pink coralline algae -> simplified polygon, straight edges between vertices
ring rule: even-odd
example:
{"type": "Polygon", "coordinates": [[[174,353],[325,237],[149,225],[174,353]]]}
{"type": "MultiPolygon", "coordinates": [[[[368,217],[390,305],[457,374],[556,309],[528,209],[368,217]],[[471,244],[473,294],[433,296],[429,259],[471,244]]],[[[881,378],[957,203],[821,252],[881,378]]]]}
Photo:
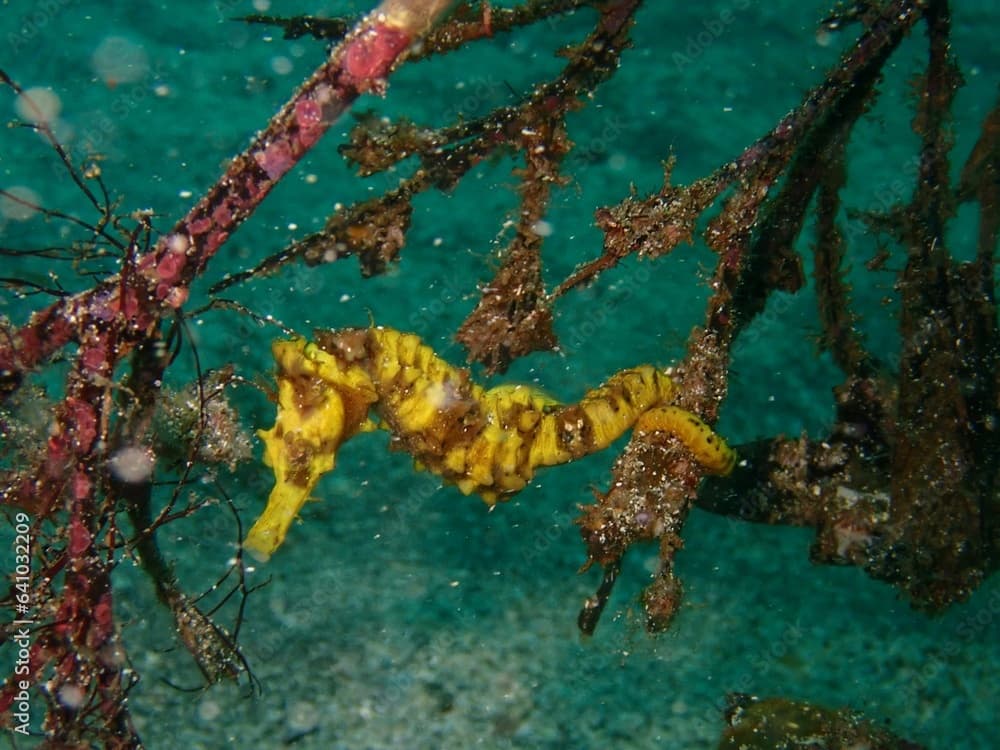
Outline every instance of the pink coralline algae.
{"type": "Polygon", "coordinates": [[[307,99],[297,103],[295,107],[295,118],[299,129],[298,138],[303,149],[308,149],[317,142],[324,132],[327,124],[323,122],[322,107],[315,101],[307,99]]]}
{"type": "Polygon", "coordinates": [[[80,360],[85,369],[91,372],[98,373],[107,368],[108,360],[108,353],[106,348],[101,342],[93,345],[89,345],[83,348],[80,354],[80,360]]]}
{"type": "Polygon", "coordinates": [[[157,265],[157,275],[160,281],[169,284],[176,283],[187,260],[185,253],[176,253],[171,251],[164,254],[157,265]]]}
{"type": "Polygon", "coordinates": [[[92,537],[90,533],[81,521],[77,518],[73,518],[70,523],[68,549],[69,554],[75,558],[84,554],[90,547],[92,543],[92,537]]]}
{"type": "Polygon", "coordinates": [[[230,226],[233,222],[233,213],[227,200],[223,202],[212,211],[212,219],[217,226],[230,226]]]}
{"type": "Polygon", "coordinates": [[[120,311],[119,289],[113,289],[104,291],[95,295],[93,303],[91,306],[93,319],[96,321],[107,322],[114,320],[120,311]]]}
{"type": "Polygon", "coordinates": [[[75,499],[84,502],[89,498],[93,489],[93,482],[86,472],[82,470],[78,470],[73,474],[72,487],[73,495],[75,499]]]}
{"type": "Polygon", "coordinates": [[[212,220],[204,215],[188,222],[187,227],[189,234],[193,237],[203,234],[209,230],[212,226],[212,220]]]}
{"type": "Polygon", "coordinates": [[[270,181],[278,181],[296,162],[291,146],[287,140],[276,140],[266,145],[263,151],[258,151],[253,155],[256,162],[265,171],[270,181]]]}
{"type": "MultiPolygon", "coordinates": [[[[92,321],[99,323],[108,323],[123,315],[134,330],[144,330],[152,321],[152,315],[144,308],[136,289],[130,285],[123,287],[119,285],[112,289],[108,289],[96,294],[89,308],[92,321]]],[[[138,268],[145,278],[153,280],[155,257],[149,254],[139,262],[138,268]]],[[[89,359],[84,363],[87,369],[98,370],[102,364],[93,358],[97,355],[88,352],[89,359]]]]}
{"type": "Polygon", "coordinates": [[[412,40],[410,35],[400,30],[384,25],[376,24],[371,30],[359,36],[349,43],[343,54],[343,82],[361,92],[365,92],[377,85],[378,81],[387,75],[392,65],[400,54],[412,40]]]}
{"type": "Polygon", "coordinates": [[[97,435],[97,419],[93,407],[87,402],[74,398],[68,398],[65,403],[66,414],[64,421],[74,427],[75,444],[74,449],[77,454],[84,454],[88,452],[97,435]]]}
{"type": "Polygon", "coordinates": [[[174,309],[179,309],[187,301],[189,294],[189,288],[182,286],[174,286],[164,283],[157,285],[156,293],[156,297],[170,307],[174,309]]]}
{"type": "Polygon", "coordinates": [[[113,610],[110,592],[103,592],[93,610],[93,619],[90,627],[87,632],[86,642],[89,647],[95,649],[103,645],[114,634],[113,610]]]}

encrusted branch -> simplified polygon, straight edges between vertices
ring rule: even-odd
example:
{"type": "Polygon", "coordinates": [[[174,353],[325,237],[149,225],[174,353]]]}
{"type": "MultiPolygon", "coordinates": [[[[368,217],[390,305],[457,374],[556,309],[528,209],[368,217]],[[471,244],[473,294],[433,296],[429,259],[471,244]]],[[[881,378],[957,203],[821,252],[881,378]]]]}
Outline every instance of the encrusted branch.
{"type": "MultiPolygon", "coordinates": [[[[109,747],[140,747],[140,741],[130,721],[125,697],[131,678],[112,616],[111,572],[116,551],[115,504],[108,469],[116,367],[137,346],[155,349],[161,320],[186,302],[189,286],[225,241],[361,93],[384,90],[386,77],[412,44],[450,4],[442,0],[387,0],[361,21],[241,156],[236,157],[218,182],[172,230],[143,252],[135,232],[127,246],[122,271],[83,293],[64,298],[34,315],[21,329],[0,339],[0,397],[17,390],[27,373],[72,341],[79,345],[62,404],[58,405],[43,456],[33,472],[21,474],[2,491],[3,504],[32,511],[40,521],[60,517],[62,551],[55,570],[63,572],[63,586],[39,606],[40,632],[32,644],[29,673],[7,679],[0,693],[0,709],[5,715],[24,684],[44,683],[49,705],[44,730],[66,747],[93,737],[109,747]]],[[[188,634],[199,662],[214,677],[229,668],[225,656],[217,660],[205,636],[224,636],[176,588],[161,569],[157,589],[177,616],[182,635],[188,634]]],[[[158,360],[137,376],[157,390],[164,362],[158,360]]],[[[139,528],[150,571],[158,565],[149,528],[139,528]]],[[[133,520],[144,521],[141,496],[133,495],[133,520]]],[[[139,407],[139,421],[145,420],[154,394],[143,388],[149,403],[139,407]]],[[[36,534],[33,554],[42,557],[36,534]]],[[[96,198],[78,181],[96,207],[96,198]]],[[[63,158],[72,175],[75,167],[63,158]]],[[[0,83],[12,84],[5,74],[0,83]]]]}
{"type": "MultiPolygon", "coordinates": [[[[736,336],[763,307],[767,297],[776,288],[794,290],[801,284],[799,263],[788,248],[802,227],[809,200],[838,157],[820,157],[828,151],[835,155],[850,128],[868,104],[884,63],[922,13],[918,3],[898,2],[887,6],[821,85],[808,94],[803,103],[738,158],[688,187],[671,186],[669,163],[663,191],[641,202],[629,198],[617,207],[598,211],[598,221],[605,234],[604,255],[579,269],[557,289],[558,294],[587,281],[632,253],[659,257],[692,237],[697,220],[727,188],[734,187],[720,214],[712,219],[705,234],[705,243],[719,255],[703,328],[695,329],[689,341],[688,356],[675,368],[680,388],[678,405],[713,424],[727,390],[729,354],[736,336]],[[772,187],[785,178],[784,188],[769,203],[765,203],[772,187]]],[[[682,545],[681,531],[703,473],[669,434],[636,434],[614,466],[610,491],[597,496],[597,504],[585,507],[578,522],[588,551],[588,565],[594,562],[615,569],[631,544],[656,539],[660,545],[660,569],[642,596],[649,630],[666,629],[680,604],[681,587],[673,572],[673,559],[682,545]]],[[[596,626],[606,594],[587,602],[579,620],[590,631],[596,626]]]]}
{"type": "Polygon", "coordinates": [[[153,249],[136,258],[131,278],[113,276],[91,290],[65,299],[36,314],[10,341],[0,341],[0,393],[11,391],[29,370],[46,360],[69,341],[81,341],[95,320],[124,319],[116,359],[126,354],[131,342],[146,336],[166,309],[182,307],[187,298],[189,283],[202,272],[219,248],[270,192],[274,185],[298,162],[361,93],[384,91],[386,78],[414,40],[433,23],[449,4],[446,0],[387,0],[362,20],[333,52],[328,60],[299,89],[244,152],[233,159],[223,176],[172,230],[161,237],[153,249]]]}

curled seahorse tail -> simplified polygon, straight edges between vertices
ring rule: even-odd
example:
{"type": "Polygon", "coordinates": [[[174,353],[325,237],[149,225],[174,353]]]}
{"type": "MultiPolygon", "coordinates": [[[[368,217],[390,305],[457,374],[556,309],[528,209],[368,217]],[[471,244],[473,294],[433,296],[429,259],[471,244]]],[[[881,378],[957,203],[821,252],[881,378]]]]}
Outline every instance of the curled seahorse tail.
{"type": "Polygon", "coordinates": [[[646,432],[661,431],[673,435],[678,438],[706,470],[712,473],[725,476],[732,472],[737,460],[737,454],[731,449],[723,438],[713,431],[709,425],[692,413],[675,406],[662,406],[645,412],[636,423],[635,432],[641,434],[646,432]]]}

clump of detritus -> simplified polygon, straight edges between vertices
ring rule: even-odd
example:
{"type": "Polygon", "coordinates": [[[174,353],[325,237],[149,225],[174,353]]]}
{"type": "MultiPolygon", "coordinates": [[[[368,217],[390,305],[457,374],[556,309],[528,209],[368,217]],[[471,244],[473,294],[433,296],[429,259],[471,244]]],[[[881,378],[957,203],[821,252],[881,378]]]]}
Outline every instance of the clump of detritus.
{"type": "Polygon", "coordinates": [[[781,697],[759,698],[748,694],[734,693],[728,695],[725,716],[728,726],[722,734],[717,750],[737,749],[744,750],[793,750],[797,748],[826,748],[830,750],[847,750],[851,748],[866,748],[870,750],[923,750],[923,746],[897,736],[884,727],[850,709],[835,709],[781,697]]]}
{"type": "Polygon", "coordinates": [[[0,401],[0,475],[6,474],[8,467],[25,465],[25,459],[35,455],[45,444],[52,404],[44,388],[33,384],[25,384],[5,400],[0,401]]]}
{"type": "Polygon", "coordinates": [[[239,463],[250,459],[252,455],[252,443],[250,433],[241,426],[238,413],[226,396],[226,389],[233,379],[231,367],[207,374],[202,380],[179,390],[164,389],[153,425],[154,442],[156,454],[168,462],[180,464],[191,461],[212,465],[223,465],[233,472],[239,463]]]}

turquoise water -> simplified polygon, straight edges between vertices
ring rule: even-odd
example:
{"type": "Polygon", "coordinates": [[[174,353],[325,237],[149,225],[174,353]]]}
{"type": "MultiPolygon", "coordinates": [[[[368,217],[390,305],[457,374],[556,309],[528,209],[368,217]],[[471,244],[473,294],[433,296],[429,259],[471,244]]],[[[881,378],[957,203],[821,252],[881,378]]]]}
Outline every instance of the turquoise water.
{"type": "MultiPolygon", "coordinates": [[[[932,748],[994,748],[1000,585],[991,579],[966,603],[934,619],[923,616],[857,569],[811,566],[808,530],[752,526],[693,511],[678,562],[687,602],[669,634],[649,638],[635,613],[635,598],[654,567],[656,549],[633,550],[596,636],[580,640],[575,613],[598,582],[597,571],[576,575],[585,555],[573,519],[594,488],[606,488],[614,450],[542,474],[535,485],[495,511],[414,469],[406,455],[387,453],[384,432],[352,440],[278,555],[249,574],[251,584],[271,580],[249,600],[239,641],[264,691],[253,698],[231,684],[190,693],[201,679],[142,575],[127,562],[118,569],[117,615],[140,681],[129,700],[148,747],[461,748],[713,747],[722,728],[720,709],[727,691],[780,695],[857,709],[932,748]]],[[[157,229],[168,229],[324,57],[324,44],[229,20],[255,10],[250,3],[11,2],[0,4],[0,67],[25,87],[47,88],[58,111],[57,132],[73,158],[99,151],[103,176],[124,214],[150,208],[157,229]]],[[[602,247],[593,210],[660,187],[663,160],[674,153],[678,184],[708,174],[774,125],[833,64],[854,33],[822,39],[814,31],[826,4],[781,2],[650,3],[642,12],[621,69],[568,124],[579,153],[566,166],[573,183],[555,193],[544,254],[547,281],[556,283],[602,247]]],[[[464,358],[451,336],[476,302],[476,284],[490,279],[517,205],[510,159],[477,168],[453,193],[421,195],[400,265],[384,276],[362,280],[352,259],[319,269],[294,266],[225,294],[300,331],[378,323],[416,332],[455,364],[464,358]]],[[[555,308],[562,354],[536,354],[516,364],[508,379],[538,382],[560,398],[573,399],[620,368],[646,361],[666,365],[682,356],[689,328],[702,320],[713,256],[700,244],[658,261],[627,262],[555,308]]],[[[773,299],[753,344],[741,347],[719,428],[734,444],[780,433],[821,432],[832,420],[830,390],[840,375],[828,357],[816,355],[816,302],[809,291],[773,299]]],[[[446,58],[406,66],[393,77],[387,98],[362,100],[358,106],[435,126],[508,103],[562,67],[552,50],[585,36],[593,16],[581,14],[481,43],[446,58]]],[[[324,223],[333,206],[382,192],[413,169],[360,181],[336,154],[350,123],[347,119],[331,132],[221,251],[193,292],[192,308],[222,274],[247,268],[324,223]]],[[[877,110],[856,130],[851,147],[851,204],[876,207],[914,154],[909,88],[926,48],[920,32],[895,53],[877,110]]],[[[957,170],[996,98],[1000,60],[991,48],[1000,6],[984,1],[955,4],[954,48],[967,81],[955,104],[957,170]]],[[[167,528],[162,541],[187,591],[202,591],[224,572],[238,535],[228,511],[216,506],[167,528]]],[[[202,368],[233,364],[248,382],[266,382],[272,367],[267,347],[278,332],[232,312],[213,312],[190,324],[202,368]]],[[[0,185],[29,189],[46,205],[84,216],[87,209],[40,139],[25,131],[0,132],[0,185]]],[[[855,294],[873,350],[895,347],[891,276],[862,273],[875,242],[861,237],[854,258],[855,294]]],[[[219,480],[250,522],[262,508],[271,480],[256,461],[219,480]]],[[[0,220],[0,239],[6,247],[66,242],[65,224],[8,215],[0,220]]],[[[89,283],[67,267],[3,258],[4,273],[74,289],[89,283]]],[[[247,429],[269,425],[274,416],[264,395],[249,384],[234,395],[247,429]]],[[[362,3],[274,3],[268,12],[334,14],[363,10],[362,3]]],[[[0,312],[18,323],[39,301],[1,293],[0,312]]],[[[952,229],[955,248],[972,248],[974,217],[963,212],[952,229]]],[[[168,377],[176,388],[191,380],[195,361],[188,346],[168,377]]],[[[14,97],[0,91],[3,119],[16,117],[14,97]]],[[[114,266],[94,261],[97,274],[114,266]]]]}

